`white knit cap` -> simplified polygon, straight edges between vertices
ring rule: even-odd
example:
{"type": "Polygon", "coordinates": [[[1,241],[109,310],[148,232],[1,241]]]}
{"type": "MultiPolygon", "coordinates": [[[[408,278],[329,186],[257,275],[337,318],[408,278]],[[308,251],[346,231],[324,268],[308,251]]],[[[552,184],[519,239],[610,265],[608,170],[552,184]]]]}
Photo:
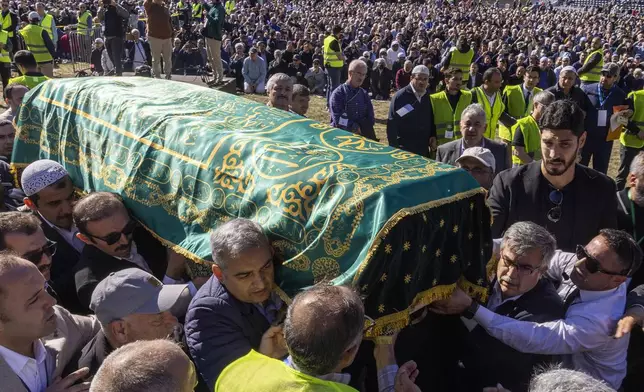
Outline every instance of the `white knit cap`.
{"type": "Polygon", "coordinates": [[[68,175],[68,172],[59,163],[52,160],[45,159],[34,162],[25,168],[21,178],[21,182],[23,190],[26,196],[31,196],[39,192],[43,189],[53,184],[68,175]]]}
{"type": "Polygon", "coordinates": [[[429,76],[430,74],[429,70],[426,66],[422,65],[418,65],[414,67],[412,71],[412,75],[421,74],[429,76]]]}

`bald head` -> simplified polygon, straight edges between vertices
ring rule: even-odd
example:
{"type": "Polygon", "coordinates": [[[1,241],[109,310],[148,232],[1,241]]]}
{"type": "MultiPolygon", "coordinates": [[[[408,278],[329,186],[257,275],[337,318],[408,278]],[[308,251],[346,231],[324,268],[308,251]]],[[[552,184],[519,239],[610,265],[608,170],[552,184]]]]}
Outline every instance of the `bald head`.
{"type": "Polygon", "coordinates": [[[147,341],[139,341],[122,346],[110,354],[103,363],[93,380],[90,388],[90,392],[127,392],[131,391],[148,392],[184,392],[193,391],[196,384],[196,375],[194,367],[184,352],[175,343],[163,339],[147,341]]]}
{"type": "Polygon", "coordinates": [[[320,285],[298,294],[289,308],[284,325],[284,334],[288,348],[294,362],[302,372],[310,375],[318,376],[334,372],[342,365],[347,366],[353,361],[353,349],[357,350],[361,340],[364,323],[364,307],[357,293],[348,287],[320,285]]]}

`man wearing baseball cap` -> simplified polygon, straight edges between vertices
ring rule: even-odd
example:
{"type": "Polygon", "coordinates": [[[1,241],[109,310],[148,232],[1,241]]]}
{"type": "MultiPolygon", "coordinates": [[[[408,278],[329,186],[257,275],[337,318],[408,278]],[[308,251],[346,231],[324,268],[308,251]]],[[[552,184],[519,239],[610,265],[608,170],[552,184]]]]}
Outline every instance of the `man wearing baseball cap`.
{"type": "Polygon", "coordinates": [[[107,356],[116,349],[126,344],[141,340],[164,339],[170,337],[178,337],[181,329],[176,316],[184,315],[191,297],[187,284],[164,285],[152,275],[138,268],[130,268],[113,273],[99,283],[92,294],[90,308],[95,314],[101,326],[101,330],[83,349],[75,363],[81,367],[88,367],[90,377],[95,374],[107,356]]]}
{"type": "Polygon", "coordinates": [[[456,161],[457,166],[468,172],[478,182],[480,186],[487,190],[491,188],[496,167],[495,157],[489,149],[482,147],[472,147],[464,150],[463,153],[456,161]]]}

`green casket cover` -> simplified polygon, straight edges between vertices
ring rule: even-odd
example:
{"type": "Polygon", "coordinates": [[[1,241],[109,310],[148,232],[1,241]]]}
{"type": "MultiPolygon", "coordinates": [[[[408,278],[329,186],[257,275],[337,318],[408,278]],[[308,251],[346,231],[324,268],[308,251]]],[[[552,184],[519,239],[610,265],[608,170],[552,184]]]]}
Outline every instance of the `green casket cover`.
{"type": "Polygon", "coordinates": [[[80,192],[107,191],[118,193],[136,218],[164,243],[189,259],[193,276],[210,274],[209,232],[230,219],[244,217],[257,221],[265,229],[276,250],[278,265],[276,280],[282,295],[291,296],[301,289],[317,283],[352,284],[364,296],[367,314],[377,320],[375,335],[408,323],[410,309],[449,295],[457,283],[475,295],[485,296],[485,266],[491,255],[490,218],[483,189],[464,171],[380,144],[324,124],[236,96],[183,83],[142,78],[101,78],[56,79],[39,85],[26,96],[16,120],[17,134],[12,160],[16,178],[28,163],[45,158],[59,161],[67,170],[80,192]]]}

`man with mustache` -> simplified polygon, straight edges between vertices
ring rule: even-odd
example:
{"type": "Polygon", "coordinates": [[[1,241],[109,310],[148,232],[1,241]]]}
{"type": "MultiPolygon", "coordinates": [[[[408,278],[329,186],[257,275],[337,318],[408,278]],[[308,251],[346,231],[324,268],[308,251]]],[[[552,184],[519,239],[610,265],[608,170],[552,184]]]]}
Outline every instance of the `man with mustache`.
{"type": "Polygon", "coordinates": [[[290,111],[290,105],[292,100],[293,88],[293,81],[287,74],[281,73],[277,73],[268,80],[266,87],[269,99],[268,106],[288,111],[290,111]]]}
{"type": "Polygon", "coordinates": [[[82,313],[84,309],[79,303],[75,288],[73,270],[79,260],[84,244],[77,236],[78,230],[72,219],[72,211],[75,198],[73,185],[67,171],[58,163],[52,160],[43,159],[34,162],[27,166],[23,172],[21,179],[22,188],[25,194],[24,203],[32,212],[35,217],[39,219],[42,230],[47,239],[56,243],[57,252],[53,254],[51,262],[51,283],[59,298],[62,305],[72,313],[82,313]]]}
{"type": "MultiPolygon", "coordinates": [[[[183,283],[185,268],[185,259],[167,250],[132,218],[119,196],[108,192],[91,193],[76,204],[73,211],[73,220],[79,231],[77,235],[86,245],[82,251],[75,275],[75,285],[78,298],[85,311],[89,310],[92,294],[98,283],[114,272],[130,268],[138,268],[150,273],[165,284],[183,283]]],[[[191,291],[197,292],[192,284],[191,291]]]]}
{"type": "Polygon", "coordinates": [[[617,228],[617,204],[615,183],[604,174],[576,163],[577,155],[587,139],[584,127],[584,113],[573,101],[561,100],[548,105],[544,110],[539,122],[541,134],[541,153],[542,159],[501,173],[496,177],[488,198],[493,216],[492,235],[497,238],[501,237],[507,228],[517,221],[531,221],[544,227],[554,235],[562,251],[574,251],[577,244],[588,243],[603,228],[617,228]]]}

